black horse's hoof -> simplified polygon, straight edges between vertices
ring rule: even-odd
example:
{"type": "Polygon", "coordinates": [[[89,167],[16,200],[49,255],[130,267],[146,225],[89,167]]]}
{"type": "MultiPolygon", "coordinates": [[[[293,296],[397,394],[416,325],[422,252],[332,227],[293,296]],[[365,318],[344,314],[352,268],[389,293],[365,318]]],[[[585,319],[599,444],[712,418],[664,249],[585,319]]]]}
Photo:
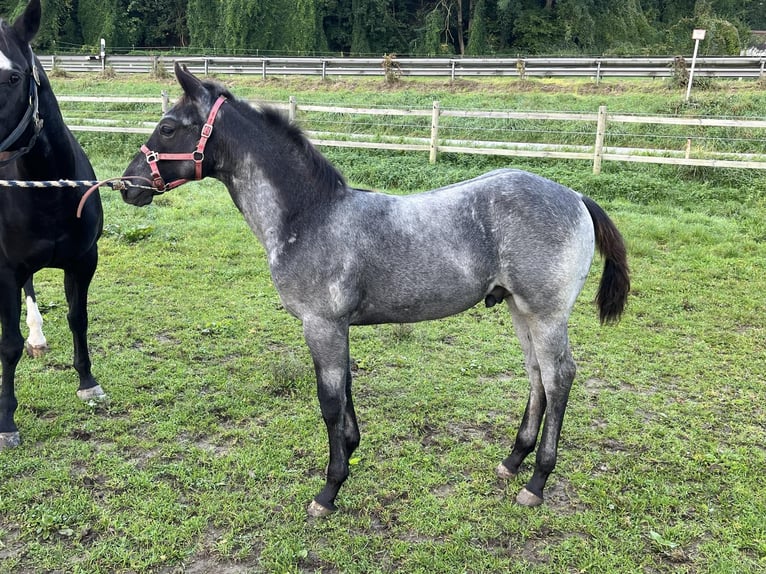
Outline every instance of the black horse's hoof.
{"type": "Polygon", "coordinates": [[[77,391],[77,396],[81,401],[86,402],[91,400],[98,401],[106,400],[107,396],[100,385],[95,386],[90,388],[85,389],[81,389],[77,391]]]}
{"type": "Polygon", "coordinates": [[[530,491],[525,488],[523,488],[517,496],[516,501],[519,505],[527,507],[536,507],[542,505],[544,501],[542,497],[536,495],[530,491]]]}
{"type": "Polygon", "coordinates": [[[307,512],[310,517],[317,518],[322,518],[330,515],[337,510],[334,506],[331,508],[326,507],[313,499],[307,509],[307,512]]]}
{"type": "Polygon", "coordinates": [[[21,444],[21,440],[19,432],[15,431],[16,432],[6,432],[0,433],[0,451],[10,448],[14,448],[19,446],[21,444]]]}
{"type": "Polygon", "coordinates": [[[501,462],[496,468],[495,472],[496,472],[497,477],[503,480],[511,480],[515,478],[516,474],[512,472],[501,462]]]}
{"type": "Polygon", "coordinates": [[[41,358],[49,351],[49,347],[46,345],[40,345],[36,346],[31,344],[27,341],[25,344],[25,348],[27,355],[31,358],[41,358]]]}

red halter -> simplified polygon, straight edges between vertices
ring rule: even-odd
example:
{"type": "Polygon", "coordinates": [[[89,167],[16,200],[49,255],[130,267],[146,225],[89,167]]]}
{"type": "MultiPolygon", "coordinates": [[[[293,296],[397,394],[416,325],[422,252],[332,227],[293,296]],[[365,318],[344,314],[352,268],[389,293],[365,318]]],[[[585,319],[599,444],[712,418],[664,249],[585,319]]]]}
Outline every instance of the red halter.
{"type": "Polygon", "coordinates": [[[166,184],[160,173],[157,162],[163,160],[170,160],[193,161],[195,165],[195,180],[202,180],[202,165],[204,158],[204,150],[207,142],[212,133],[214,123],[219,110],[227,98],[220,95],[210,110],[206,123],[202,126],[201,135],[194,152],[188,153],[159,153],[151,150],[144,144],[140,149],[146,156],[146,160],[150,167],[153,187],[160,192],[164,192],[179,186],[189,181],[188,179],[179,179],[166,184]]]}

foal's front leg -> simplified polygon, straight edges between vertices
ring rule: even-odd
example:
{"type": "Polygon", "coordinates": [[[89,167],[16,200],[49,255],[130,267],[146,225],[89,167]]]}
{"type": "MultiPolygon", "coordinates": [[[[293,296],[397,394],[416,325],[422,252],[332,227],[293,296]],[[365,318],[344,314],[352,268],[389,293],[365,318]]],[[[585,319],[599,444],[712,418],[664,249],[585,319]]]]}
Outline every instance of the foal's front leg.
{"type": "Polygon", "coordinates": [[[321,410],[327,429],[329,444],[329,460],[325,486],[309,505],[308,510],[309,515],[317,517],[326,516],[337,509],[334,502],[340,488],[349,474],[349,458],[359,442],[359,432],[351,398],[351,387],[348,342],[348,324],[317,318],[303,320],[304,335],[313,358],[317,379],[317,391],[321,410]]]}

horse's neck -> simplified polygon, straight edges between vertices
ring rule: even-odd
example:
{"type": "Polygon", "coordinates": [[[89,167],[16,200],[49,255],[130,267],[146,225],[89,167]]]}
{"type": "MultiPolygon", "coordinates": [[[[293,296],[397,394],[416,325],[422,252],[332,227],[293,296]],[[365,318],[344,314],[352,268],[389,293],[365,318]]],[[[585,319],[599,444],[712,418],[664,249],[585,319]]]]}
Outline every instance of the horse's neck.
{"type": "Polygon", "coordinates": [[[89,179],[93,176],[81,171],[78,160],[79,144],[75,141],[71,141],[57,102],[48,85],[47,89],[40,88],[40,115],[43,122],[43,127],[33,148],[19,160],[19,170],[25,178],[41,180],[64,179],[89,179]]]}
{"type": "Polygon", "coordinates": [[[257,237],[268,253],[271,262],[274,253],[280,250],[280,246],[284,233],[286,216],[279,195],[279,191],[259,167],[245,160],[241,168],[221,180],[226,186],[232,199],[257,237]]]}

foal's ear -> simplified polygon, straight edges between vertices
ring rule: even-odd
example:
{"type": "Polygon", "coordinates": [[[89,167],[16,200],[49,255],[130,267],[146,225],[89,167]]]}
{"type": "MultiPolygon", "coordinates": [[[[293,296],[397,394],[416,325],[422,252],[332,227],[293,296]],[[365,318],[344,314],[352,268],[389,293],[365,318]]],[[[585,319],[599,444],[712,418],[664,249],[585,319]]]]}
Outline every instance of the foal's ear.
{"type": "Polygon", "coordinates": [[[176,62],[175,65],[175,74],[178,81],[185,93],[192,99],[198,101],[202,99],[206,96],[207,92],[199,79],[190,72],[188,70],[186,66],[176,62]]]}
{"type": "Polygon", "coordinates": [[[40,0],[30,0],[24,11],[14,22],[13,27],[16,33],[23,42],[28,44],[36,35],[40,27],[41,13],[41,7],[40,0]]]}

